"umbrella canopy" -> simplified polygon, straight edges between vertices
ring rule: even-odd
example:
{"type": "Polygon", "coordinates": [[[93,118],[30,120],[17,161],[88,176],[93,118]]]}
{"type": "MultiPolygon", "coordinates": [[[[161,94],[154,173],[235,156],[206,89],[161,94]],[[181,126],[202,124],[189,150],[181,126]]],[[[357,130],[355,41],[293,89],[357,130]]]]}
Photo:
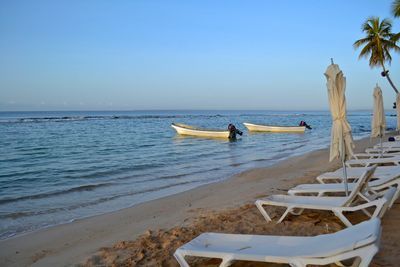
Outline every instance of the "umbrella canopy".
{"type": "Polygon", "coordinates": [[[336,158],[340,158],[343,162],[353,155],[354,142],[352,137],[351,128],[347,120],[347,115],[345,95],[346,79],[337,64],[331,64],[326,70],[325,74],[327,81],[328,96],[332,118],[331,140],[330,153],[330,161],[336,158]]]}
{"type": "Polygon", "coordinates": [[[373,97],[374,101],[373,116],[371,129],[371,137],[382,137],[385,133],[386,126],[386,122],[383,104],[382,90],[381,89],[378,85],[374,88],[373,97]]]}
{"type": "Polygon", "coordinates": [[[400,93],[397,93],[396,99],[396,103],[397,119],[397,129],[399,132],[400,128],[400,93]]]}

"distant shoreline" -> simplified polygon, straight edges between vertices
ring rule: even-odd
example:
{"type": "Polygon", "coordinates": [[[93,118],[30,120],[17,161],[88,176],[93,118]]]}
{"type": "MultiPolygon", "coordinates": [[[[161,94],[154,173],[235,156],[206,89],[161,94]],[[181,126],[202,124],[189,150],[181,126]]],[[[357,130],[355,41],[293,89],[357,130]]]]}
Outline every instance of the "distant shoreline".
{"type": "MultiPolygon", "coordinates": [[[[0,113],[14,113],[30,112],[34,113],[36,112],[40,113],[53,112],[185,112],[189,111],[198,112],[210,111],[220,112],[226,111],[227,112],[235,111],[239,112],[246,111],[275,111],[279,112],[283,111],[298,112],[328,112],[330,109],[317,109],[313,110],[313,109],[308,110],[296,109],[290,110],[292,109],[119,109],[101,110],[95,109],[81,110],[77,109],[67,110],[58,109],[52,110],[30,110],[0,110],[0,113]]],[[[371,108],[365,108],[363,109],[348,109],[348,112],[364,112],[371,111],[372,114],[371,108]]],[[[385,111],[395,111],[395,109],[385,109],[385,111]]]]}

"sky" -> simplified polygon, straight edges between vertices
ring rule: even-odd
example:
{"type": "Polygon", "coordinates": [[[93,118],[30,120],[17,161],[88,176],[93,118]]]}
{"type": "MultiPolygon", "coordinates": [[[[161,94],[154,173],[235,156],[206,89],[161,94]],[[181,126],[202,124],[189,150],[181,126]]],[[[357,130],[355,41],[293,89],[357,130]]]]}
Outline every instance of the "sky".
{"type": "MultiPolygon", "coordinates": [[[[383,90],[385,108],[390,109],[396,95],[385,78],[380,77],[380,69],[371,69],[366,59],[358,60],[359,50],[355,50],[352,45],[354,41],[364,37],[360,26],[369,16],[391,17],[390,10],[392,0],[346,0],[324,1],[317,0],[245,1],[154,1],[150,0],[124,1],[95,0],[25,1],[0,1],[0,111],[31,110],[98,110],[225,109],[294,110],[325,110],[329,108],[324,73],[332,58],[339,65],[347,79],[346,94],[348,109],[372,109],[372,92],[377,82],[383,90]]],[[[393,52],[393,62],[389,69],[394,82],[400,88],[400,55],[393,52]]],[[[400,19],[392,19],[394,32],[400,32],[400,19]]]]}

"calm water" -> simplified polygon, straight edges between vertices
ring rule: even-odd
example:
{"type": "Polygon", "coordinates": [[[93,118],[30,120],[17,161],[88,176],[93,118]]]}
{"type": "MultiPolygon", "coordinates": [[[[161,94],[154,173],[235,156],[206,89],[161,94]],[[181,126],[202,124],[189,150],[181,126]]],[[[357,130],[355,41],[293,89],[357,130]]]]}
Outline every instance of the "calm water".
{"type": "MultiPolygon", "coordinates": [[[[328,146],[329,142],[331,120],[329,112],[228,111],[148,111],[145,112],[0,112],[0,239],[52,225],[63,223],[80,218],[112,211],[223,179],[249,168],[267,166],[285,158],[328,146]],[[245,133],[236,143],[225,140],[214,140],[177,136],[170,126],[171,122],[178,122],[212,128],[225,128],[229,123],[233,123],[245,133]],[[241,123],[247,122],[283,125],[297,125],[303,119],[314,128],[304,134],[249,134],[241,123]]],[[[368,135],[370,130],[371,112],[350,112],[349,119],[355,138],[368,135]]],[[[395,117],[387,116],[388,128],[395,128],[395,117]]]]}

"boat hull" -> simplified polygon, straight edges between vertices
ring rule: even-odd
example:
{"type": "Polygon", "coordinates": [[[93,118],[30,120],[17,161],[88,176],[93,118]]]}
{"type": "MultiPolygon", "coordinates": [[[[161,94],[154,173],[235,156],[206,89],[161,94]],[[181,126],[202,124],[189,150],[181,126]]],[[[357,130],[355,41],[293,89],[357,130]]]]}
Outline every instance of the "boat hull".
{"type": "Polygon", "coordinates": [[[216,130],[202,129],[182,124],[177,124],[173,123],[172,125],[171,123],[171,127],[175,129],[177,133],[181,135],[194,136],[200,137],[217,138],[229,138],[229,131],[220,131],[216,130]]]}
{"type": "Polygon", "coordinates": [[[264,132],[278,132],[297,133],[304,133],[306,127],[304,126],[278,126],[260,125],[248,123],[243,123],[245,126],[249,131],[264,132]]]}

